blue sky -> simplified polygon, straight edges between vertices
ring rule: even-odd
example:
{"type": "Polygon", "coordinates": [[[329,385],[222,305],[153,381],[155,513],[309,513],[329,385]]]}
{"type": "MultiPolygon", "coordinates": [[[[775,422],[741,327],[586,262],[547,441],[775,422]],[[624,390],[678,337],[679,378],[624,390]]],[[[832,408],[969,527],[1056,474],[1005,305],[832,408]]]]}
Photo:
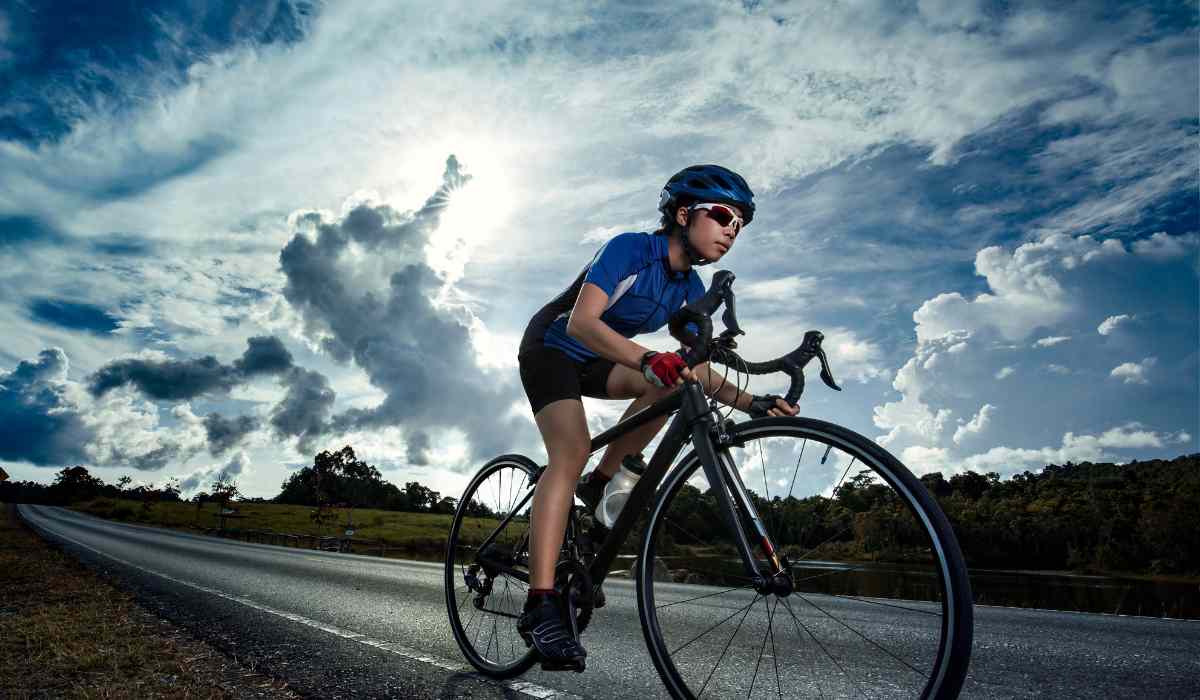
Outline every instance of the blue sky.
{"type": "MultiPolygon", "coordinates": [[[[203,486],[223,468],[237,475],[246,493],[267,496],[315,451],[349,444],[396,482],[415,479],[452,494],[482,459],[505,450],[544,456],[516,375],[516,344],[530,315],[568,283],[603,241],[621,231],[653,229],[658,192],[669,175],[692,162],[720,162],[744,174],[759,197],[758,216],[720,266],[736,272],[747,357],[790,351],[808,328],[822,328],[841,394],[811,382],[802,413],[842,423],[881,442],[917,471],[974,469],[1009,474],[1065,461],[1147,459],[1196,452],[1200,420],[1200,201],[1196,163],[1200,77],[1196,3],[1020,3],[923,0],[916,2],[678,2],[637,9],[625,3],[405,4],[386,2],[110,3],[103,14],[71,2],[10,3],[0,10],[0,418],[0,461],[15,479],[50,480],[59,467],[84,462],[102,477],[203,486]]],[[[623,405],[587,400],[593,429],[611,424],[623,405]]],[[[665,350],[670,340],[660,333],[643,343],[665,350]]]]}

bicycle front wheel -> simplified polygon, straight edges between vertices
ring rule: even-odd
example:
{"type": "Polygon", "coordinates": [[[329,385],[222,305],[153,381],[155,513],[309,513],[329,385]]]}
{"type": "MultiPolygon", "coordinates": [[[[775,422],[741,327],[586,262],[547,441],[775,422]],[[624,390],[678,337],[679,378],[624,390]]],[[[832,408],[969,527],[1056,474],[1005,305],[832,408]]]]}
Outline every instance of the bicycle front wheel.
{"type": "Polygon", "coordinates": [[[445,593],[450,625],[455,638],[466,659],[482,673],[494,678],[510,678],[522,674],[536,662],[536,653],[526,647],[515,627],[528,591],[528,553],[530,518],[536,464],[521,455],[505,455],[488,462],[472,480],[461,497],[449,532],[445,565],[445,593]]]}
{"type": "MultiPolygon", "coordinates": [[[[786,564],[783,590],[756,585],[746,570],[715,494],[695,453],[687,455],[670,474],[655,504],[643,543],[637,584],[639,611],[652,659],[672,695],[679,698],[740,696],[785,697],[954,698],[962,685],[969,660],[973,625],[972,598],[965,565],[949,523],[923,484],[889,453],[861,435],[832,424],[808,418],[782,417],[748,421],[732,430],[733,445],[716,452],[724,468],[738,477],[786,564]]],[[[771,571],[770,559],[743,512],[738,516],[763,574],[771,571]]]]}

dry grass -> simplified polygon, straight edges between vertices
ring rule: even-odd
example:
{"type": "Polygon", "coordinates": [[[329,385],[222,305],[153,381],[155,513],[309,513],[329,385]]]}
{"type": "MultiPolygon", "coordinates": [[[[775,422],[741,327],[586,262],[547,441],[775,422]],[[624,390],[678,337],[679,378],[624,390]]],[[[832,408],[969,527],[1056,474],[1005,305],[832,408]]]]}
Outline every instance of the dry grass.
{"type": "MultiPolygon", "coordinates": [[[[234,504],[240,517],[227,519],[225,527],[246,530],[270,530],[278,533],[341,537],[352,520],[355,539],[385,543],[388,555],[442,560],[453,515],[444,514],[416,513],[361,508],[351,510],[337,508],[321,526],[311,519],[312,507],[269,503],[238,503],[234,504]]],[[[139,501],[99,498],[72,506],[76,510],[108,519],[194,531],[217,526],[217,505],[209,502],[198,508],[195,504],[179,502],[158,502],[145,509],[139,501]]],[[[477,536],[480,540],[495,527],[495,519],[471,519],[466,520],[465,535],[468,539],[477,536]]],[[[370,554],[379,552],[374,547],[363,547],[361,553],[370,554]]]]}
{"type": "Polygon", "coordinates": [[[139,609],[128,594],[113,588],[77,562],[34,535],[17,519],[14,507],[0,503],[0,631],[0,697],[136,698],[157,697],[184,698],[295,697],[276,681],[240,668],[207,646],[139,609]]]}

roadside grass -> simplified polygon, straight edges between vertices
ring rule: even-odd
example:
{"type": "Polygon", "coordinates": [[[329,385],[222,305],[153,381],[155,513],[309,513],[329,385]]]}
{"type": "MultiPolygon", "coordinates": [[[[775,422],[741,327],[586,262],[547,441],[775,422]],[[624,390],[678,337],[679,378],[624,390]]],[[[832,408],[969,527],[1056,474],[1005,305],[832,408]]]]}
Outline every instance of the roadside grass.
{"type": "Polygon", "coordinates": [[[131,596],[109,585],[77,561],[32,533],[17,517],[15,506],[0,503],[0,660],[0,698],[60,697],[77,698],[160,698],[296,697],[274,680],[239,667],[215,651],[136,606],[131,596]]]}
{"type": "MultiPolygon", "coordinates": [[[[246,530],[268,530],[278,533],[324,537],[341,537],[352,522],[355,540],[381,541],[390,555],[438,560],[442,559],[453,515],[446,514],[417,513],[370,509],[334,509],[323,524],[316,524],[311,517],[315,507],[268,503],[236,503],[230,505],[237,510],[236,517],[226,517],[225,527],[246,530]]],[[[123,499],[100,498],[72,505],[76,510],[107,519],[194,531],[218,527],[218,504],[208,502],[200,506],[183,502],[158,502],[145,507],[142,502],[123,499]]],[[[480,540],[495,526],[495,519],[470,519],[464,525],[464,533],[477,533],[480,540]]],[[[370,555],[373,549],[367,548],[362,551],[370,555]]]]}

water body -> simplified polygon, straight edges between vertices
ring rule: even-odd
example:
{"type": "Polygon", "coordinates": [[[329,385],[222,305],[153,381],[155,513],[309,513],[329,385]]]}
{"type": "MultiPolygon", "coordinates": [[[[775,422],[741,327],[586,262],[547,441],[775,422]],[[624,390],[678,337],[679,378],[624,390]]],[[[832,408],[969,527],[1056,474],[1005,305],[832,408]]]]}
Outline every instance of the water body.
{"type": "MultiPolygon", "coordinates": [[[[969,572],[976,604],[1086,612],[1194,619],[1200,619],[1200,581],[1183,579],[1149,579],[1085,575],[1054,572],[986,570],[980,569],[969,572]]],[[[932,567],[852,562],[804,561],[792,564],[799,590],[838,595],[932,601],[940,599],[932,567]]],[[[663,562],[677,581],[718,585],[737,585],[737,576],[744,576],[740,560],[723,557],[664,557],[663,562]]],[[[620,556],[619,561],[633,559],[620,556]]]]}

